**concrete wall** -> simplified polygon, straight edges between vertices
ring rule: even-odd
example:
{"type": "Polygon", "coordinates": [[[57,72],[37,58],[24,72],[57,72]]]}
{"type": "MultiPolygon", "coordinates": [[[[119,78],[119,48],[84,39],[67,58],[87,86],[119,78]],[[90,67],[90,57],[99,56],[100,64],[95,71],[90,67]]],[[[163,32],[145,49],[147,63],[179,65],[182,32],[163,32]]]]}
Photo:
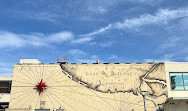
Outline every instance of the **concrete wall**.
{"type": "MultiPolygon", "coordinates": [[[[10,102],[10,93],[1,93],[0,96],[0,102],[10,102]]],[[[10,76],[6,77],[0,77],[0,81],[10,81],[11,82],[12,81],[12,77],[8,77],[10,76]]]]}
{"type": "Polygon", "coordinates": [[[20,64],[40,64],[41,62],[37,59],[20,59],[20,64]]]}
{"type": "Polygon", "coordinates": [[[0,96],[0,102],[10,102],[10,94],[8,93],[1,93],[0,96]]]}
{"type": "Polygon", "coordinates": [[[166,62],[165,65],[166,75],[167,81],[168,97],[168,98],[179,99],[188,99],[188,91],[175,91],[171,90],[170,81],[170,72],[188,72],[188,63],[182,62],[183,63],[179,62],[166,62]]]}

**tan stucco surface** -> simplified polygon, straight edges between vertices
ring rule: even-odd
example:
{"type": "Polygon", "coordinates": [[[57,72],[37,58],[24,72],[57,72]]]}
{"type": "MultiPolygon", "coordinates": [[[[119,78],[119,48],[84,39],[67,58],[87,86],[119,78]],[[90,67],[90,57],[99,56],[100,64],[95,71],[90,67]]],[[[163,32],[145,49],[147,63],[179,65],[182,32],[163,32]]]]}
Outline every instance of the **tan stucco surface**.
{"type": "Polygon", "coordinates": [[[14,111],[18,110],[22,111],[27,109],[31,109],[30,110],[43,108],[44,109],[51,109],[51,111],[54,109],[65,109],[65,111],[143,111],[144,107],[143,99],[142,95],[143,95],[142,91],[147,91],[146,96],[146,103],[147,111],[154,111],[160,107],[166,102],[167,98],[166,78],[165,71],[163,63],[153,63],[149,64],[145,63],[141,64],[121,64],[56,64],[18,64],[14,66],[14,70],[10,102],[9,111],[14,111]],[[42,80],[44,81],[47,87],[39,96],[39,92],[36,89],[36,85],[42,80]]]}

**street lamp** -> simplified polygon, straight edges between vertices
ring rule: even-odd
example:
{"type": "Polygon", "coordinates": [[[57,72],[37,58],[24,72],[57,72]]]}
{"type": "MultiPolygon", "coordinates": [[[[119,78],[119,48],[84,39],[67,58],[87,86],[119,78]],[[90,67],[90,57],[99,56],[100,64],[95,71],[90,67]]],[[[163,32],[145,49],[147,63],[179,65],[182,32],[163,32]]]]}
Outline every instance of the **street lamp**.
{"type": "Polygon", "coordinates": [[[146,105],[145,98],[147,91],[141,91],[144,101],[144,111],[148,111],[146,109],[146,105]]]}

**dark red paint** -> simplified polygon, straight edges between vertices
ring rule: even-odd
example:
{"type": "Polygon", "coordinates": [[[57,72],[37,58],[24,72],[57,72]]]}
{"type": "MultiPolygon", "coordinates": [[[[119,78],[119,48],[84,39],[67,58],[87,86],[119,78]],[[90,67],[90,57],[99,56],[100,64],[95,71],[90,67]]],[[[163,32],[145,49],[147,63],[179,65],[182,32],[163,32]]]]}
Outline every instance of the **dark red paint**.
{"type": "Polygon", "coordinates": [[[43,83],[42,79],[38,85],[36,85],[37,89],[39,92],[40,95],[41,91],[42,93],[45,88],[46,90],[47,85],[44,84],[46,83],[43,83]]]}

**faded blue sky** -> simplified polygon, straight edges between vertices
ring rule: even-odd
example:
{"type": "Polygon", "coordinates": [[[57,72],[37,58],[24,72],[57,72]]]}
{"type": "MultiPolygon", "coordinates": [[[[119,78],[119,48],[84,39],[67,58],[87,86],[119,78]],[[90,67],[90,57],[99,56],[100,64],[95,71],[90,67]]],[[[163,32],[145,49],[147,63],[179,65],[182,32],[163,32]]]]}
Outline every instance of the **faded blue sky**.
{"type": "Polygon", "coordinates": [[[87,62],[94,63],[98,58],[102,62],[153,62],[178,61],[176,62],[188,61],[188,0],[1,0],[0,3],[0,76],[12,75],[13,64],[19,62],[19,59],[38,59],[44,63],[55,63],[57,56],[68,56],[68,62],[87,62]]]}

